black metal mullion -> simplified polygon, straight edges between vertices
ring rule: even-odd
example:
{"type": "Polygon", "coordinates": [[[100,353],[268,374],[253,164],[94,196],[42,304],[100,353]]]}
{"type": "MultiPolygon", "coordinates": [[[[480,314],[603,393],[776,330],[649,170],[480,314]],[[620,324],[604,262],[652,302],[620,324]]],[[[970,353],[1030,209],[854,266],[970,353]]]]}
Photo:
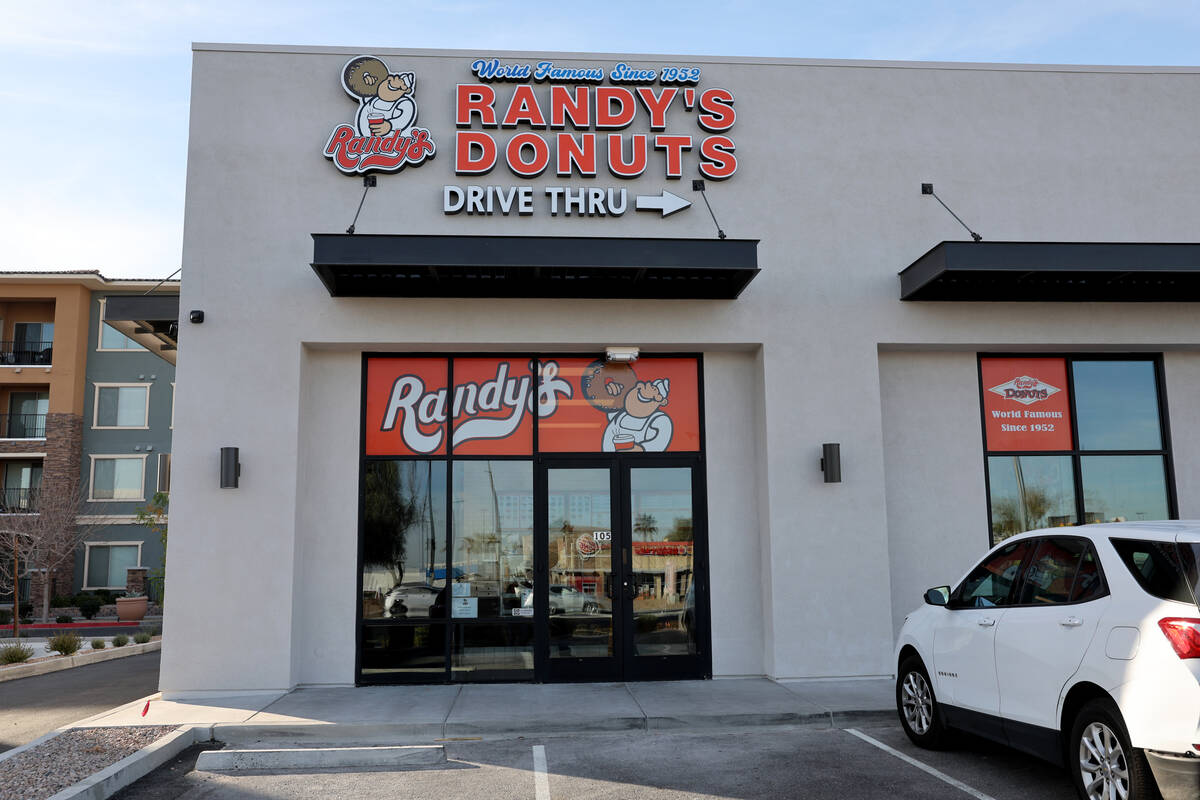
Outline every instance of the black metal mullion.
{"type": "Polygon", "coordinates": [[[1071,454],[1076,507],[1076,525],[1084,525],[1085,513],[1084,496],[1078,427],[1077,400],[1075,388],[1074,359],[1066,356],[1068,403],[1069,403],[1072,444],[1073,449],[1071,454]]]}

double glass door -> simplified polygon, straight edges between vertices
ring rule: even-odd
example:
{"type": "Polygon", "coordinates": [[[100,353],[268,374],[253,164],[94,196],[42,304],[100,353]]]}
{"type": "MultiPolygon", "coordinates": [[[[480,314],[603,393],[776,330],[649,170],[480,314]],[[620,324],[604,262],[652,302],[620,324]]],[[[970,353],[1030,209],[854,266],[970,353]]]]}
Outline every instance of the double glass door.
{"type": "Polygon", "coordinates": [[[619,456],[599,459],[541,459],[538,464],[536,551],[539,561],[533,599],[539,623],[536,646],[541,679],[553,681],[705,678],[711,670],[707,649],[708,634],[705,541],[696,500],[703,495],[698,466],[690,459],[623,459],[619,456]]]}

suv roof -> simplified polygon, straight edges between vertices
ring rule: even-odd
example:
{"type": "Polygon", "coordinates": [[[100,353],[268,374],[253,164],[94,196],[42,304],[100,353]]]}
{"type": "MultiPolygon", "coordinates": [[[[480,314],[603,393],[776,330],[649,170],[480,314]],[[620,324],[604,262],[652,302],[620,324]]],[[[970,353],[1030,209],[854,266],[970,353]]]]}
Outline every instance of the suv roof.
{"type": "Polygon", "coordinates": [[[1077,535],[1104,536],[1110,538],[1140,538],[1174,542],[1179,534],[1188,533],[1200,536],[1200,520],[1166,520],[1164,521],[1134,521],[1107,523],[1093,523],[1077,526],[1040,529],[1020,533],[1003,541],[1012,541],[1020,538],[1041,537],[1052,535],[1063,536],[1077,535]]]}

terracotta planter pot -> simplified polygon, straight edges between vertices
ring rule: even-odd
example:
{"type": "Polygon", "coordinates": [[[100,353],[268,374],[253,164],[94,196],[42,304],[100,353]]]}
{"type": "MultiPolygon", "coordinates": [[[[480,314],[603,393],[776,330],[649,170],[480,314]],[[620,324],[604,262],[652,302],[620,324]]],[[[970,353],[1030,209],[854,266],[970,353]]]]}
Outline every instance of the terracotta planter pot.
{"type": "Polygon", "coordinates": [[[117,610],[118,619],[123,622],[140,621],[145,617],[148,606],[148,597],[136,597],[134,598],[116,598],[115,602],[117,610]]]}

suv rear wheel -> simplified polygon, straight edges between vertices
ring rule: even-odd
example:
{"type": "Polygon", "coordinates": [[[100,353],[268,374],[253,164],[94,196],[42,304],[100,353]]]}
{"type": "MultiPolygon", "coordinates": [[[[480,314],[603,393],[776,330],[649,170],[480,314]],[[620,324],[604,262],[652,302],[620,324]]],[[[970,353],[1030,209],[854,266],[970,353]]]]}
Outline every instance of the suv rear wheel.
{"type": "Polygon", "coordinates": [[[914,744],[927,749],[940,749],[946,745],[946,734],[944,722],[926,670],[920,658],[914,655],[902,661],[897,676],[896,699],[900,720],[906,734],[914,744]]]}
{"type": "Polygon", "coordinates": [[[1129,737],[1118,709],[1111,700],[1101,698],[1087,702],[1076,717],[1072,726],[1067,755],[1067,762],[1080,798],[1084,800],[1107,800],[1114,797],[1124,800],[1147,800],[1156,796],[1155,784],[1143,753],[1130,745],[1129,737]]]}

